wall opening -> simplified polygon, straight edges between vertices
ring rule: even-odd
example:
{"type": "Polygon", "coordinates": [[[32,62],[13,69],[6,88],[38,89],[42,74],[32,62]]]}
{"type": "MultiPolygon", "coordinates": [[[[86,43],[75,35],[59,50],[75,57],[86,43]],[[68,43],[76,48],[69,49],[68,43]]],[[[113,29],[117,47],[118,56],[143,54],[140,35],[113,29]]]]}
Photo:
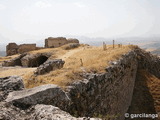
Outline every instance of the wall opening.
{"type": "Polygon", "coordinates": [[[38,57],[31,60],[29,67],[38,67],[42,64],[47,61],[48,57],[44,56],[38,56],[38,57]]]}

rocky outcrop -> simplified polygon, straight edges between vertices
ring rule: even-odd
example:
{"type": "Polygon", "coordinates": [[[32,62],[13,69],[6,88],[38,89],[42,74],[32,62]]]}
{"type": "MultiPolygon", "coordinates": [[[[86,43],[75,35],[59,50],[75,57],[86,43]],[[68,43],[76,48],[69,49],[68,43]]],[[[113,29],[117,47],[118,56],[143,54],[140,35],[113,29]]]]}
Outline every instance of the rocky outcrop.
{"type": "Polygon", "coordinates": [[[65,92],[61,90],[62,89],[55,85],[44,85],[36,88],[24,90],[24,86],[21,78],[16,76],[10,76],[12,77],[0,78],[0,91],[7,91],[9,92],[13,91],[15,92],[10,93],[7,99],[0,102],[0,119],[3,120],[54,120],[81,120],[100,120],[102,119],[94,118],[84,118],[86,117],[81,118],[77,118],[72,116],[68,113],[58,108],[59,107],[51,106],[54,104],[63,108],[65,110],[67,105],[68,106],[70,101],[68,97],[65,92]],[[24,105],[33,105],[28,108],[29,107],[24,105]],[[46,104],[53,104],[51,105],[44,105],[46,104]],[[43,104],[38,104],[40,103],[45,103],[43,104]],[[17,90],[22,90],[20,91],[16,91],[17,90]],[[24,108],[26,109],[21,109],[24,108]]]}
{"type": "Polygon", "coordinates": [[[55,85],[51,84],[47,84],[49,85],[44,85],[29,89],[27,89],[20,91],[16,91],[9,93],[8,97],[7,97],[6,101],[13,104],[14,105],[21,108],[25,109],[31,106],[31,105],[42,104],[48,104],[57,106],[63,109],[66,109],[67,105],[69,105],[70,101],[68,97],[64,91],[59,87],[55,85]]]}
{"type": "Polygon", "coordinates": [[[30,54],[25,53],[20,55],[19,56],[7,61],[4,61],[2,64],[2,66],[7,66],[5,67],[12,66],[16,66],[31,67],[38,67],[45,62],[46,62],[51,55],[50,53],[44,53],[30,54]]]}
{"type": "Polygon", "coordinates": [[[39,66],[35,72],[35,74],[41,75],[49,72],[54,70],[62,68],[65,62],[63,61],[61,60],[63,59],[56,59],[52,60],[47,60],[46,62],[39,66]]]}
{"type": "Polygon", "coordinates": [[[42,64],[47,61],[47,59],[52,55],[49,53],[39,53],[35,54],[28,54],[21,59],[22,65],[22,66],[27,67],[38,67],[42,64]]]}
{"type": "Polygon", "coordinates": [[[30,119],[33,120],[47,120],[55,118],[53,119],[56,120],[100,120],[102,119],[94,118],[84,118],[86,117],[82,118],[77,118],[72,116],[68,113],[59,109],[60,108],[49,105],[37,105],[33,108],[35,109],[33,114],[31,115],[30,119]]]}
{"type": "Polygon", "coordinates": [[[11,77],[0,78],[0,101],[4,100],[8,94],[10,92],[19,90],[23,90],[24,88],[24,86],[22,78],[17,76],[9,76],[11,77]]]}
{"type": "Polygon", "coordinates": [[[94,118],[84,118],[86,117],[81,118],[77,118],[72,116],[68,113],[64,111],[63,111],[57,107],[50,105],[36,104],[38,105],[33,106],[30,108],[26,110],[22,110],[10,104],[7,104],[3,102],[1,102],[0,105],[1,110],[0,111],[0,119],[3,120],[100,120],[102,119],[94,118]]]}
{"type": "Polygon", "coordinates": [[[14,58],[10,60],[4,61],[2,64],[2,66],[8,67],[11,66],[22,66],[22,62],[21,59],[28,54],[23,54],[19,55],[19,56],[14,58]]]}

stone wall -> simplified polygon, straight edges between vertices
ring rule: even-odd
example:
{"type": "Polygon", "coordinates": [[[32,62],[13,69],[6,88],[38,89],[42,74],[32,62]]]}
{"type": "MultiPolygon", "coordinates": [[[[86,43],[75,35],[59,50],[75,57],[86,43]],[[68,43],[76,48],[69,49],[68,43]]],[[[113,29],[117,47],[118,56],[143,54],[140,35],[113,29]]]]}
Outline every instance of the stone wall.
{"type": "Polygon", "coordinates": [[[31,51],[36,50],[36,44],[21,44],[20,46],[19,44],[18,53],[20,53],[20,54],[31,51]]]}
{"type": "MultiPolygon", "coordinates": [[[[96,73],[83,73],[82,75],[84,79],[76,81],[68,86],[65,91],[61,92],[65,95],[69,103],[67,105],[65,100],[59,104],[52,104],[55,102],[59,102],[58,98],[53,99],[51,98],[54,102],[46,102],[43,98],[41,102],[41,98],[47,97],[48,101],[50,101],[50,97],[46,93],[46,88],[43,92],[40,86],[41,92],[36,89],[35,93],[31,96],[32,95],[27,91],[27,95],[29,99],[25,99],[27,96],[23,96],[22,92],[18,92],[10,93],[10,96],[8,96],[9,103],[15,103],[18,105],[25,105],[26,103],[31,106],[37,104],[49,104],[54,105],[65,111],[69,112],[71,115],[81,117],[83,116],[88,117],[103,117],[104,119],[109,118],[112,120],[125,120],[124,115],[128,110],[131,104],[137,72],[138,69],[144,69],[148,71],[158,77],[160,77],[160,58],[154,56],[149,53],[138,48],[133,50],[122,56],[119,60],[110,62],[110,66],[106,68],[106,72],[100,74],[96,73]],[[36,100],[31,98],[36,96],[36,100]],[[17,99],[17,95],[18,97],[20,99],[17,99]],[[30,100],[29,102],[26,100],[30,100]]],[[[53,94],[55,96],[59,96],[58,91],[53,94]]],[[[22,90],[26,93],[26,90],[22,90]]]]}
{"type": "Polygon", "coordinates": [[[66,44],[71,43],[79,43],[78,39],[72,39],[74,38],[67,39],[64,37],[58,37],[56,38],[50,37],[46,39],[45,40],[45,48],[54,48],[59,47],[66,44]]]}
{"type": "Polygon", "coordinates": [[[9,43],[6,47],[6,52],[7,56],[13,55],[18,53],[18,45],[15,43],[9,43]]]}
{"type": "Polygon", "coordinates": [[[120,60],[111,63],[112,65],[105,70],[108,72],[101,74],[90,74],[86,75],[86,79],[79,81],[77,81],[70,86],[68,88],[68,94],[70,98],[73,103],[70,107],[69,111],[72,115],[83,116],[104,116],[109,115],[112,119],[117,120],[122,120],[124,119],[124,115],[127,111],[129,106],[131,103],[134,85],[137,70],[138,64],[136,57],[136,54],[132,51],[125,55],[120,60]]]}
{"type": "Polygon", "coordinates": [[[69,40],[66,42],[71,43],[79,43],[79,40],[78,39],[70,38],[66,40],[69,40]]]}
{"type": "Polygon", "coordinates": [[[9,43],[6,47],[6,52],[7,56],[15,55],[16,54],[20,54],[31,51],[36,50],[41,48],[37,48],[36,45],[37,44],[24,44],[18,45],[15,43],[9,43]]]}

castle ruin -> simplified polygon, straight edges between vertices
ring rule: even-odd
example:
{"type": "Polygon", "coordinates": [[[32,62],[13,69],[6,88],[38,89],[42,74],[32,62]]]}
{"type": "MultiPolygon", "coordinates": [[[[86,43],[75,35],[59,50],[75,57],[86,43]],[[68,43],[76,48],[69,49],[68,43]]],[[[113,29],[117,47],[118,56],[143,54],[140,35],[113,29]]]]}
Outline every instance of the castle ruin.
{"type": "Polygon", "coordinates": [[[36,50],[37,49],[36,44],[24,44],[18,45],[15,43],[9,43],[6,47],[6,52],[7,56],[15,55],[16,54],[20,53],[20,54],[34,50],[36,50]]]}
{"type": "Polygon", "coordinates": [[[9,43],[6,47],[6,55],[9,56],[17,54],[20,54],[31,51],[45,48],[54,48],[59,47],[66,44],[71,43],[79,43],[79,40],[74,38],[71,38],[67,39],[64,37],[55,37],[57,38],[51,37],[47,37],[49,38],[45,39],[45,47],[36,47],[36,44],[22,44],[18,45],[15,43],[9,43]]]}
{"type": "Polygon", "coordinates": [[[79,41],[80,40],[76,39],[71,38],[67,39],[64,37],[60,37],[52,38],[54,37],[50,37],[46,39],[45,40],[45,48],[54,48],[59,47],[66,44],[71,43],[79,43],[79,41]]]}

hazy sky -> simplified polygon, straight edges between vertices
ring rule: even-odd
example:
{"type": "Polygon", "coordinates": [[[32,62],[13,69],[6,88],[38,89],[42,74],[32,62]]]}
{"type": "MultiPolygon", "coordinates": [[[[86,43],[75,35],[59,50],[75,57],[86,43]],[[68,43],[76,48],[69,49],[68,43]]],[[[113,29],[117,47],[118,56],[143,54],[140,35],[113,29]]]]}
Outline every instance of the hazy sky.
{"type": "Polygon", "coordinates": [[[60,36],[76,36],[99,37],[119,37],[142,36],[151,36],[160,34],[160,0],[0,0],[0,41],[2,42],[6,40],[22,41],[25,40],[36,40],[51,36],[55,37],[60,36]]]}

